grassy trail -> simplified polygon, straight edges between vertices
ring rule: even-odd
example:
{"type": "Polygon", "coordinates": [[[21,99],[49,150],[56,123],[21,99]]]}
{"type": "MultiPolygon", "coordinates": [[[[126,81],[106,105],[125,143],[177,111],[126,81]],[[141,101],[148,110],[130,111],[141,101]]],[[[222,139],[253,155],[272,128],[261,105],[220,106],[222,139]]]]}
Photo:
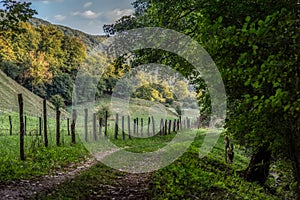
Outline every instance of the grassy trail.
{"type": "MultiPolygon", "coordinates": [[[[204,137],[203,131],[194,131],[197,136],[191,147],[179,158],[173,163],[166,167],[150,173],[138,174],[125,173],[108,167],[101,163],[96,164],[89,169],[81,173],[77,176],[64,182],[63,185],[38,195],[34,198],[43,199],[138,199],[279,199],[276,195],[272,195],[259,185],[246,182],[236,173],[246,167],[248,160],[242,149],[237,148],[235,160],[233,164],[225,164],[223,160],[223,138],[221,137],[215,147],[209,155],[201,160],[198,156],[199,154],[199,148],[202,144],[204,137]]],[[[152,146],[156,144],[160,148],[162,143],[166,144],[173,138],[174,136],[160,137],[157,140],[161,139],[161,143],[155,142],[150,138],[144,140],[152,141],[152,146]]],[[[126,150],[137,151],[136,143],[130,141],[121,146],[126,146],[126,150]]],[[[141,152],[141,145],[139,144],[139,152],[141,152]]],[[[119,139],[117,143],[121,143],[119,139]]]]}

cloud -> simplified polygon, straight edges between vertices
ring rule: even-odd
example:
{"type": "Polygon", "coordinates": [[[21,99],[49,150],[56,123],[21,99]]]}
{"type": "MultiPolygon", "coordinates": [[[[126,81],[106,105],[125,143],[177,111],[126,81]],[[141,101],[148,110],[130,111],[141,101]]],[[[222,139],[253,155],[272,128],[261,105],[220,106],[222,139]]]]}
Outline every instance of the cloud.
{"type": "Polygon", "coordinates": [[[56,21],[63,21],[66,17],[66,16],[58,14],[59,15],[55,15],[54,18],[56,21]]]}
{"type": "Polygon", "coordinates": [[[118,9],[115,9],[107,13],[107,15],[109,19],[110,23],[114,22],[124,16],[132,15],[134,12],[134,10],[132,9],[122,9],[116,8],[118,9]]]}
{"type": "Polygon", "coordinates": [[[85,8],[91,7],[90,6],[94,3],[91,2],[87,2],[82,6],[85,8]]]}
{"type": "Polygon", "coordinates": [[[72,14],[76,16],[81,16],[88,19],[93,19],[97,18],[101,15],[100,11],[99,13],[96,13],[90,10],[87,10],[83,12],[76,12],[72,14]]]}

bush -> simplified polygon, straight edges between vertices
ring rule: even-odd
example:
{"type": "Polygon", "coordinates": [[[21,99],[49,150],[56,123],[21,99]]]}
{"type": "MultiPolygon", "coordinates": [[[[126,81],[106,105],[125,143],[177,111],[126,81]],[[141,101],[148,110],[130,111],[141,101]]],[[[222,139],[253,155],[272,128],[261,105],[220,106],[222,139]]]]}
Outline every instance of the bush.
{"type": "Polygon", "coordinates": [[[108,119],[112,114],[112,112],[110,106],[106,105],[103,105],[99,107],[96,113],[98,119],[102,118],[102,120],[103,118],[102,123],[104,123],[105,115],[106,115],[106,111],[107,111],[108,119]]]}

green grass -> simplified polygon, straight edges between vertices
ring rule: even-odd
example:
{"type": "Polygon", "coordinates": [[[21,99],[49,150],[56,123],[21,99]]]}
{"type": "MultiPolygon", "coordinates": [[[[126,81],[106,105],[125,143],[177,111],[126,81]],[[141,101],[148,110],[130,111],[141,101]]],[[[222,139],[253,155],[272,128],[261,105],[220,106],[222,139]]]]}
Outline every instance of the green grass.
{"type": "MultiPolygon", "coordinates": [[[[197,134],[195,140],[185,153],[172,164],[157,171],[151,173],[151,182],[148,194],[150,199],[244,199],[280,199],[280,197],[270,194],[262,187],[254,183],[247,182],[239,176],[239,171],[245,169],[249,161],[242,149],[236,148],[236,156],[233,164],[226,164],[224,161],[223,139],[221,136],[217,144],[209,154],[205,158],[199,159],[199,147],[202,145],[204,137],[204,130],[190,132],[190,134],[197,134]]],[[[99,199],[107,190],[100,186],[109,184],[114,188],[119,180],[125,173],[107,167],[100,163],[85,172],[84,172],[74,179],[66,182],[63,187],[57,188],[50,194],[44,194],[38,197],[41,199],[85,199],[94,198],[97,194],[99,199]]],[[[156,136],[151,138],[143,139],[135,138],[127,141],[110,139],[110,141],[131,151],[139,153],[153,151],[166,145],[174,138],[175,134],[168,136],[156,136]]]]}
{"type": "MultiPolygon", "coordinates": [[[[13,80],[7,76],[6,75],[1,69],[0,71],[0,112],[3,111],[18,112],[19,108],[18,99],[18,94],[21,93],[23,94],[24,106],[24,112],[30,114],[42,115],[43,103],[43,99],[39,97],[30,91],[23,87],[13,80]]],[[[48,114],[51,116],[55,116],[54,106],[51,103],[47,102],[48,114]]],[[[66,116],[68,114],[67,113],[63,111],[62,114],[66,116]]]]}
{"type": "MultiPolygon", "coordinates": [[[[78,162],[85,158],[88,154],[86,148],[82,142],[84,132],[83,119],[82,115],[78,117],[76,128],[77,140],[78,144],[74,146],[71,145],[71,138],[67,134],[67,120],[62,116],[61,125],[61,146],[56,148],[55,127],[55,119],[51,118],[48,118],[48,129],[49,147],[44,149],[44,141],[43,134],[38,137],[39,127],[39,114],[33,115],[27,114],[27,134],[25,137],[25,151],[26,161],[24,162],[20,161],[19,154],[19,117],[17,112],[4,111],[0,111],[0,146],[1,150],[0,155],[0,182],[3,183],[21,179],[28,179],[46,174],[55,169],[66,165],[71,162],[78,162]],[[11,116],[13,127],[12,136],[9,135],[9,116],[11,116]]],[[[148,151],[154,150],[162,147],[162,144],[156,139],[146,145],[146,142],[142,139],[137,138],[134,140],[130,140],[126,139],[126,141],[117,140],[115,145],[120,145],[120,147],[131,147],[127,150],[134,151],[143,148],[148,151]]],[[[143,108],[147,111],[147,106],[155,105],[154,103],[149,105],[143,100],[135,99],[130,104],[134,112],[143,108]]],[[[109,121],[108,133],[109,137],[113,139],[115,123],[113,116],[109,121]]],[[[90,112],[89,117],[89,141],[93,141],[92,130],[92,116],[90,112]]],[[[109,104],[109,99],[101,99],[101,103],[109,104]]],[[[167,136],[164,140],[169,141],[174,136],[167,136]]],[[[170,118],[175,118],[174,114],[170,113],[170,118]]],[[[122,106],[124,102],[119,102],[118,106],[122,106]]],[[[144,119],[144,126],[147,122],[146,116],[144,119]]],[[[121,129],[119,132],[119,138],[121,138],[121,129]]],[[[157,123],[156,131],[160,125],[157,123]]],[[[146,135],[146,127],[144,127],[144,132],[146,135]]],[[[142,113],[139,113],[134,115],[137,116],[142,113]]],[[[133,117],[131,117],[131,121],[133,121],[133,117]]]]}
{"type": "Polygon", "coordinates": [[[3,183],[21,179],[28,179],[46,174],[57,168],[63,167],[71,163],[82,161],[88,154],[84,146],[77,137],[78,144],[74,145],[71,145],[71,138],[67,133],[67,124],[66,120],[61,120],[61,146],[57,148],[56,143],[55,120],[50,118],[48,120],[48,133],[49,147],[45,149],[43,134],[40,136],[38,135],[39,127],[39,121],[37,116],[27,116],[27,134],[25,137],[25,153],[26,161],[21,161],[19,155],[20,155],[19,138],[19,123],[18,114],[6,112],[0,115],[0,149],[1,147],[0,156],[0,183],[3,183]],[[13,126],[13,135],[9,136],[9,125],[8,116],[12,116],[13,126]]]}
{"type": "Polygon", "coordinates": [[[46,174],[55,169],[63,167],[71,163],[81,161],[87,156],[87,152],[82,144],[71,145],[66,143],[59,147],[55,146],[53,142],[50,142],[51,146],[48,148],[43,147],[42,139],[38,137],[25,137],[25,153],[26,161],[21,161],[19,157],[19,145],[18,147],[19,137],[17,136],[9,136],[7,137],[0,137],[0,146],[1,150],[0,157],[0,183],[6,183],[15,180],[24,179],[28,179],[46,174]]]}
{"type": "Polygon", "coordinates": [[[151,199],[232,199],[280,199],[284,198],[284,194],[279,193],[273,194],[269,193],[268,190],[257,184],[248,182],[241,177],[241,173],[247,166],[249,162],[249,157],[244,153],[244,149],[237,147],[235,149],[235,156],[234,163],[230,164],[226,164],[224,160],[224,146],[223,137],[219,138],[218,142],[211,152],[205,157],[201,159],[199,157],[199,148],[203,141],[203,135],[200,131],[191,147],[182,156],[169,166],[154,173],[152,177],[151,199]]]}

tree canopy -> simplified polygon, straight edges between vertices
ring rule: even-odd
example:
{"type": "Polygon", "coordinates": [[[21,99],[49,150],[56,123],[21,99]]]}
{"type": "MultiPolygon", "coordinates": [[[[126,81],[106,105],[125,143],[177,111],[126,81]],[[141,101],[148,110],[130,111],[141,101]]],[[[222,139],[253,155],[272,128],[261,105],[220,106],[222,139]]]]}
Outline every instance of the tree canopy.
{"type": "MultiPolygon", "coordinates": [[[[138,0],[133,3],[136,9],[134,16],[123,18],[112,25],[106,25],[104,30],[109,34],[116,34],[130,28],[147,27],[152,26],[172,29],[188,35],[201,44],[208,52],[216,63],[224,82],[228,99],[228,113],[226,123],[226,133],[235,139],[241,144],[253,149],[252,159],[246,172],[246,179],[265,183],[267,175],[254,172],[270,168],[271,158],[267,156],[270,151],[273,159],[284,159],[292,163],[295,180],[299,183],[296,189],[299,195],[300,171],[299,139],[300,119],[299,64],[300,20],[300,6],[297,0],[281,1],[241,1],[218,0],[202,1],[190,0],[186,1],[154,0],[150,1],[144,0],[138,0]],[[258,158],[262,151],[264,156],[258,158]]],[[[180,72],[192,81],[201,93],[200,99],[203,107],[209,111],[210,104],[209,97],[209,92],[201,79],[193,79],[193,76],[188,76],[194,72],[189,65],[180,59],[172,57],[172,67],[180,72]]],[[[137,60],[155,60],[162,63],[162,53],[151,53],[147,50],[135,55],[137,60]]],[[[164,58],[172,56],[167,52],[163,52],[164,58]]]]}

